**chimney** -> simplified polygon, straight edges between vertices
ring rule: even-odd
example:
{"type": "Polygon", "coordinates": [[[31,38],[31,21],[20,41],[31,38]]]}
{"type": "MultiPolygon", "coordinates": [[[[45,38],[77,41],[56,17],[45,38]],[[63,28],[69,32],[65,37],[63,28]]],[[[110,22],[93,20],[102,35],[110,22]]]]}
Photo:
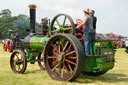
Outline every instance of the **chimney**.
{"type": "Polygon", "coordinates": [[[29,5],[30,13],[30,31],[31,33],[35,33],[35,25],[36,13],[36,5],[32,4],[29,5]]]}

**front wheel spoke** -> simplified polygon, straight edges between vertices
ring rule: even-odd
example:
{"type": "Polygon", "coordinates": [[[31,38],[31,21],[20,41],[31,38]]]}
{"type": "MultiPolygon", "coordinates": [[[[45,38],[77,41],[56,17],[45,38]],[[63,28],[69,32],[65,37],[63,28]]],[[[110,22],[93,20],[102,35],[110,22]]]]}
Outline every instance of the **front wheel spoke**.
{"type": "Polygon", "coordinates": [[[22,70],[21,69],[19,64],[18,67],[18,71],[22,70]]]}
{"type": "Polygon", "coordinates": [[[59,62],[53,69],[52,67],[52,71],[53,71],[59,66],[59,62]]]}
{"type": "Polygon", "coordinates": [[[23,55],[21,58],[22,62],[23,60],[23,55]]]}
{"type": "Polygon", "coordinates": [[[16,54],[17,59],[19,59],[18,55],[16,54]]]}
{"type": "Polygon", "coordinates": [[[63,52],[65,50],[69,42],[69,40],[65,45],[63,49],[63,52]]]}
{"type": "Polygon", "coordinates": [[[76,52],[75,50],[67,53],[66,52],[66,56],[70,55],[76,52]]]}
{"type": "Polygon", "coordinates": [[[71,61],[66,59],[65,61],[76,66],[76,63],[75,63],[71,61]]]}

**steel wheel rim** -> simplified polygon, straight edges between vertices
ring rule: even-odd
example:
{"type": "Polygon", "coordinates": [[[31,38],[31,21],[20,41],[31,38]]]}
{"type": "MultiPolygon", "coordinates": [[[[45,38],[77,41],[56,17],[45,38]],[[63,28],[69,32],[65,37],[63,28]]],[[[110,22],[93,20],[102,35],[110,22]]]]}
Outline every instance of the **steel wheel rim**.
{"type": "Polygon", "coordinates": [[[74,28],[75,28],[75,26],[73,21],[71,17],[65,14],[59,14],[54,17],[51,23],[51,25],[50,25],[50,35],[56,34],[56,33],[68,33],[68,34],[73,34],[74,35],[75,34],[74,28]],[[55,30],[54,28],[58,28],[55,30]],[[62,19],[60,19],[61,17],[62,19]],[[63,17],[63,18],[62,17],[63,17]],[[60,19],[60,20],[59,19],[60,19]],[[68,20],[68,21],[67,21],[68,20]],[[61,22],[62,22],[62,23],[61,22]]]}
{"type": "Polygon", "coordinates": [[[47,49],[51,48],[50,49],[50,51],[49,51],[45,54],[46,58],[45,56],[45,62],[46,68],[51,77],[56,80],[69,81],[71,78],[72,80],[72,78],[76,71],[77,65],[78,60],[77,57],[78,56],[77,51],[73,43],[71,42],[73,41],[67,42],[70,40],[65,40],[67,39],[63,40],[62,36],[57,38],[50,41],[54,43],[49,43],[49,45],[47,49]],[[48,52],[53,51],[55,52],[52,54],[48,52]],[[68,41],[64,43],[63,44],[61,43],[65,41],[68,41]],[[55,48],[55,45],[59,45],[57,46],[55,48]],[[59,48],[59,50],[56,49],[59,48]],[[60,56],[61,54],[62,56],[62,57],[60,56]],[[57,52],[59,53],[54,53],[57,52]],[[70,44],[67,44],[68,43],[70,44]],[[62,48],[64,49],[61,49],[62,48]]]}

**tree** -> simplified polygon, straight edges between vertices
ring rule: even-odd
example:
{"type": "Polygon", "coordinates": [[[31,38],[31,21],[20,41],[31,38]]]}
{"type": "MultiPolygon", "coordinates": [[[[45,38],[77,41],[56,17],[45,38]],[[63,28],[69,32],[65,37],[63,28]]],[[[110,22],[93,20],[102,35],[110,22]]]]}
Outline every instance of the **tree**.
{"type": "Polygon", "coordinates": [[[9,29],[11,29],[11,26],[13,22],[12,21],[16,18],[12,17],[11,16],[11,11],[8,9],[4,9],[6,10],[2,10],[0,14],[0,38],[3,39],[9,37],[9,32],[6,31],[9,29]]]}
{"type": "Polygon", "coordinates": [[[0,14],[1,17],[11,17],[11,11],[8,9],[4,9],[6,10],[2,10],[0,14]]]}

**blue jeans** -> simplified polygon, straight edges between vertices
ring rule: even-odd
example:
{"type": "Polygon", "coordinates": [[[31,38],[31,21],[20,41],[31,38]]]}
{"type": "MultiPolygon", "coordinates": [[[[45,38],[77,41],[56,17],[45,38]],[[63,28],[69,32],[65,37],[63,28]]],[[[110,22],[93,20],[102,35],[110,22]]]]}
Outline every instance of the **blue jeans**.
{"type": "Polygon", "coordinates": [[[91,45],[92,38],[92,34],[84,34],[83,38],[84,40],[85,50],[85,54],[88,55],[92,55],[93,54],[92,49],[92,43],[91,45]]]}

